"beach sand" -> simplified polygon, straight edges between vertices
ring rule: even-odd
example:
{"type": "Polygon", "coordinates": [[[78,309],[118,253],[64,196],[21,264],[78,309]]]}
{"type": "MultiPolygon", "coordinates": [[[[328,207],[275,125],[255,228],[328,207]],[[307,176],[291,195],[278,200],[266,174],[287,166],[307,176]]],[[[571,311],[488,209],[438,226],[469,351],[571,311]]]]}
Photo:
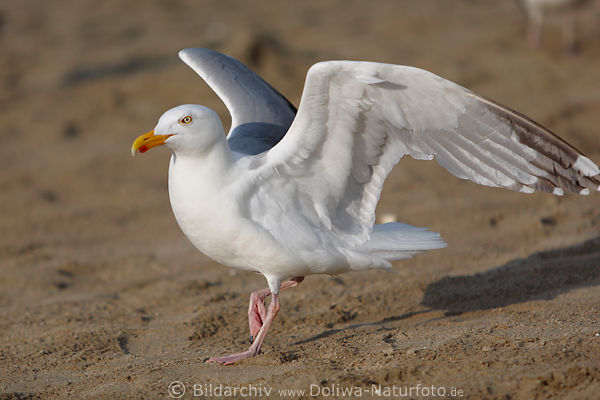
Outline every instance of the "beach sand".
{"type": "Polygon", "coordinates": [[[450,396],[470,399],[597,398],[600,387],[600,195],[555,197],[547,194],[529,195],[479,186],[453,177],[434,162],[402,160],[387,180],[377,214],[394,214],[401,221],[440,232],[450,246],[394,264],[395,273],[368,271],[337,276],[309,276],[299,287],[281,293],[282,308],[259,356],[228,367],[203,363],[206,358],[248,348],[247,303],[250,292],[266,285],[261,275],[225,268],[201,255],[180,232],[171,212],[166,185],[169,152],[162,148],[132,159],[129,146],[136,136],[153,128],[160,114],[177,104],[194,103],[213,107],[229,125],[227,110],[200,78],[176,57],[184,47],[207,47],[230,54],[246,63],[298,105],[307,68],[316,61],[338,59],[378,61],[422,67],[525,113],[562,136],[595,161],[600,163],[600,28],[592,13],[584,15],[580,31],[580,53],[572,57],[562,52],[559,28],[548,24],[541,49],[533,50],[525,40],[525,19],[515,2],[490,0],[352,1],[179,1],[4,0],[0,10],[0,399],[107,398],[169,398],[169,383],[179,380],[186,388],[183,398],[225,390],[239,398],[251,393],[282,397],[278,390],[301,390],[289,398],[330,397],[357,390],[368,399],[375,387],[418,398],[450,396]]]}

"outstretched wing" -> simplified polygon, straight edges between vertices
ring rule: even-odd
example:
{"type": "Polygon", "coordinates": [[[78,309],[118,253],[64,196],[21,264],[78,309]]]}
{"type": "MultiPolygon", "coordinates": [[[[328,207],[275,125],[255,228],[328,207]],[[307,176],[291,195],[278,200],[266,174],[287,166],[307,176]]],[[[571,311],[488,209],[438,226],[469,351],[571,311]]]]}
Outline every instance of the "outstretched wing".
{"type": "Polygon", "coordinates": [[[316,64],[309,70],[298,113],[289,131],[279,144],[261,157],[261,162],[276,172],[270,179],[283,178],[295,183],[297,195],[313,203],[321,225],[334,231],[349,243],[360,245],[368,239],[374,222],[374,212],[385,178],[395,164],[406,154],[418,159],[433,159],[459,178],[467,179],[483,185],[501,187],[527,193],[539,190],[560,195],[566,190],[583,194],[599,189],[600,170],[595,164],[553,133],[524,116],[431,73],[417,68],[367,62],[331,61],[316,64]]]}
{"type": "Polygon", "coordinates": [[[179,51],[179,57],[199,75],[210,86],[226,105],[232,117],[232,124],[228,137],[228,142],[232,151],[247,154],[258,154],[271,148],[280,141],[287,131],[293,120],[297,109],[283,96],[261,78],[236,59],[221,53],[207,49],[199,48],[190,48],[179,51]]]}

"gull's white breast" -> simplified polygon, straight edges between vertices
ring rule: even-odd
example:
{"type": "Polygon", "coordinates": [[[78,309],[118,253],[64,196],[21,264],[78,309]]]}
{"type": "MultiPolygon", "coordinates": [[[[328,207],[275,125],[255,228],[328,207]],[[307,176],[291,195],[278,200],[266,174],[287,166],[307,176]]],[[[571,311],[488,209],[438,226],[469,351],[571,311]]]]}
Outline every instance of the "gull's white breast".
{"type": "Polygon", "coordinates": [[[178,159],[176,163],[172,157],[169,169],[169,192],[171,205],[176,219],[183,232],[196,248],[209,257],[224,265],[242,269],[257,271],[267,275],[285,278],[294,275],[294,266],[298,264],[274,239],[271,235],[254,222],[244,217],[242,210],[244,200],[239,198],[239,191],[235,189],[236,181],[215,172],[207,165],[194,165],[199,163],[204,164],[199,160],[186,160],[178,159]]]}

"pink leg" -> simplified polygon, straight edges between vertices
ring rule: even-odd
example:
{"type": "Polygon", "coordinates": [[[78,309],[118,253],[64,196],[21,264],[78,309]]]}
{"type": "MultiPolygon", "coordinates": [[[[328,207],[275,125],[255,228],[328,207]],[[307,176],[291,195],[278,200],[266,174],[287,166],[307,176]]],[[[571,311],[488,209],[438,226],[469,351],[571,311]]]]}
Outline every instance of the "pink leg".
{"type": "MultiPolygon", "coordinates": [[[[266,288],[251,293],[249,305],[248,314],[250,333],[250,342],[252,343],[262,326],[267,314],[264,304],[265,298],[271,294],[270,288],[266,288]]],[[[296,286],[303,281],[304,277],[296,277],[289,281],[283,282],[280,287],[280,290],[282,290],[296,286]]]]}
{"type": "MultiPolygon", "coordinates": [[[[259,353],[267,332],[272,322],[280,309],[279,297],[277,293],[273,293],[273,297],[267,312],[264,306],[264,299],[271,294],[270,289],[266,288],[252,293],[250,297],[250,301],[248,313],[252,344],[247,351],[222,357],[212,357],[206,362],[216,362],[224,365],[228,365],[244,359],[256,356],[259,353]]],[[[280,290],[296,286],[305,278],[299,277],[285,282],[280,285],[280,290]]]]}
{"type": "Polygon", "coordinates": [[[273,294],[272,300],[269,306],[267,314],[262,326],[250,348],[244,352],[232,354],[228,356],[220,357],[213,357],[206,361],[209,362],[213,362],[225,365],[232,364],[244,359],[256,356],[259,352],[267,332],[273,320],[277,314],[280,308],[279,295],[277,294],[273,294]]]}
{"type": "Polygon", "coordinates": [[[252,343],[257,334],[260,330],[267,315],[264,303],[266,297],[271,294],[269,288],[265,288],[251,293],[248,311],[248,317],[250,332],[250,342],[252,343]]]}
{"type": "Polygon", "coordinates": [[[535,48],[539,48],[541,45],[541,26],[532,24],[528,27],[527,38],[527,39],[530,45],[535,48]]]}

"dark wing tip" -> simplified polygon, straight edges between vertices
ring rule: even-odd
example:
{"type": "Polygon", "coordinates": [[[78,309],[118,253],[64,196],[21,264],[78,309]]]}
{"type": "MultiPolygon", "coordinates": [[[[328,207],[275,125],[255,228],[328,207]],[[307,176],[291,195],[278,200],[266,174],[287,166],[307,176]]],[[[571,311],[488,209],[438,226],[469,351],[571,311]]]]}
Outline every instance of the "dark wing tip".
{"type": "Polygon", "coordinates": [[[559,195],[563,194],[563,189],[584,195],[589,194],[590,190],[600,191],[600,168],[592,161],[573,146],[545,127],[526,116],[512,109],[473,92],[468,94],[484,105],[492,112],[508,124],[519,143],[538,152],[551,162],[529,161],[534,165],[546,172],[548,176],[537,176],[538,180],[535,184],[527,185],[534,189],[559,195]]]}

